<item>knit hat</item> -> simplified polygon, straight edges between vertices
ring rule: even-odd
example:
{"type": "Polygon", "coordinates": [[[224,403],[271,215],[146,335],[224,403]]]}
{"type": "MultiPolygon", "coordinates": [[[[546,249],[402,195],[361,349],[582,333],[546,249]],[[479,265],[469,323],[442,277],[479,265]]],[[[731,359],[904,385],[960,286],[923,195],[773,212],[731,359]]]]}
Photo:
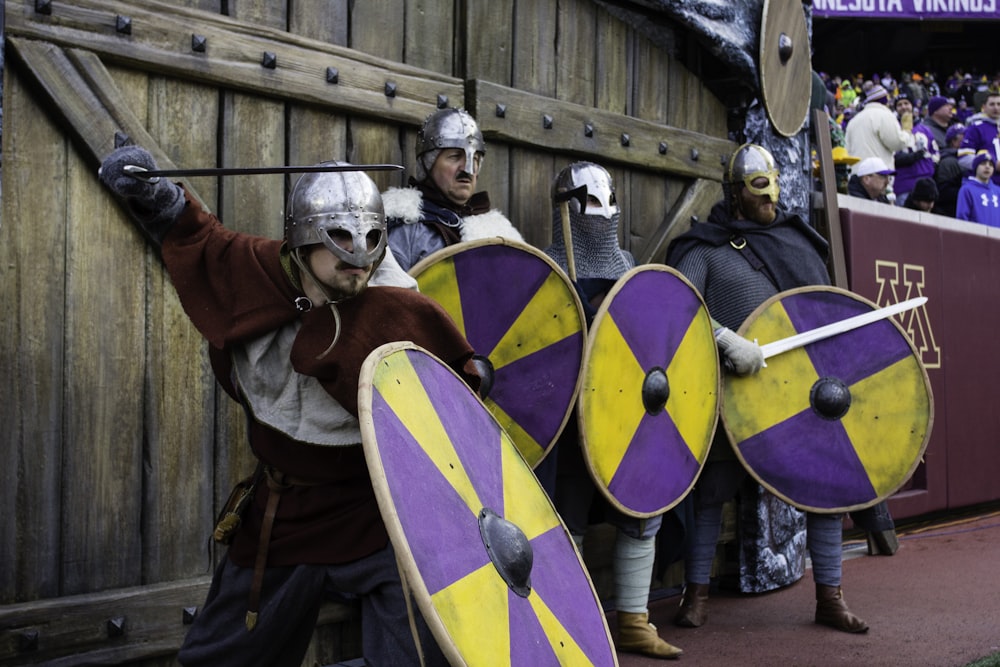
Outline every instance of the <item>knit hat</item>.
{"type": "Polygon", "coordinates": [[[926,177],[917,179],[908,198],[915,201],[934,202],[938,199],[938,189],[933,179],[926,177]]]}
{"type": "Polygon", "coordinates": [[[943,106],[952,104],[948,98],[941,96],[932,96],[928,103],[928,114],[932,115],[943,106]]]}
{"type": "Polygon", "coordinates": [[[964,134],[966,127],[960,123],[956,123],[948,127],[946,131],[946,142],[949,143],[959,134],[964,134]]]}
{"type": "Polygon", "coordinates": [[[880,85],[874,85],[868,92],[865,98],[865,103],[876,102],[876,101],[884,103],[888,99],[888,94],[885,88],[880,85]]]}
{"type": "Polygon", "coordinates": [[[979,165],[984,162],[989,161],[995,168],[995,161],[989,151],[983,150],[979,150],[975,155],[972,162],[972,170],[974,174],[977,170],[979,165]]]}
{"type": "Polygon", "coordinates": [[[886,176],[895,174],[895,172],[888,167],[883,160],[877,157],[869,157],[861,161],[855,168],[855,174],[859,177],[875,174],[881,174],[886,176]]]}

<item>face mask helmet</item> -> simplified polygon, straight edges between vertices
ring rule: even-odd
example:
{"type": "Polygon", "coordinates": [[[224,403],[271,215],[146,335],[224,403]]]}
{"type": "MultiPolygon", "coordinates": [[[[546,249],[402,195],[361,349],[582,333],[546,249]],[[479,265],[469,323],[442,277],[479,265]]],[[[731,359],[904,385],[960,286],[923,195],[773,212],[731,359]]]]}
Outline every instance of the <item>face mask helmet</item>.
{"type": "MultiPolygon", "coordinates": [[[[307,173],[300,177],[289,195],[286,213],[284,235],[288,246],[294,253],[306,245],[321,244],[342,261],[360,268],[378,264],[384,255],[387,239],[385,216],[381,197],[378,188],[372,179],[361,171],[307,173]]],[[[323,162],[323,164],[349,166],[348,162],[323,162]]]]}
{"type": "Polygon", "coordinates": [[[599,165],[589,162],[576,162],[565,167],[557,176],[553,184],[552,191],[553,200],[560,194],[578,188],[582,185],[586,186],[587,198],[588,203],[585,210],[581,211],[579,202],[575,197],[569,201],[570,212],[576,214],[599,215],[610,220],[619,212],[613,181],[609,172],[599,165]]]}
{"type": "Polygon", "coordinates": [[[779,174],[773,156],[765,149],[759,145],[747,143],[739,147],[730,158],[725,178],[724,185],[728,190],[727,196],[729,201],[734,201],[741,187],[746,187],[753,195],[767,196],[773,203],[777,204],[780,190],[778,182],[779,174]],[[752,182],[763,177],[767,179],[767,184],[761,187],[754,186],[752,182]]]}
{"type": "Polygon", "coordinates": [[[474,175],[478,173],[486,149],[484,140],[477,123],[467,111],[457,108],[439,109],[428,116],[418,134],[416,148],[418,159],[418,180],[424,180],[440,150],[447,148],[458,148],[466,153],[466,171],[474,175]]]}

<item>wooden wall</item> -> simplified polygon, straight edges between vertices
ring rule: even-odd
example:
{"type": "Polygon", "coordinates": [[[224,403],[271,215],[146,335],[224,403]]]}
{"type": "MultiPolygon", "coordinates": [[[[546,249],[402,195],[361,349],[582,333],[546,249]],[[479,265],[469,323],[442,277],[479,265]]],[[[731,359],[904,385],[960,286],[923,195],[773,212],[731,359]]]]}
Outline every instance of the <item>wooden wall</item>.
{"type": "MultiPolygon", "coordinates": [[[[544,247],[550,240],[549,184],[559,168],[577,158],[600,160],[614,173],[623,209],[623,243],[642,261],[661,261],[667,242],[718,198],[722,158],[733,146],[726,140],[725,110],[689,70],[589,0],[364,0],[272,0],[77,1],[6,0],[2,209],[0,220],[0,499],[0,661],[30,662],[83,653],[111,662],[169,660],[220,554],[208,538],[215,515],[234,481],[253,468],[238,409],[215,387],[203,343],[186,318],[156,257],[95,177],[100,159],[112,149],[116,130],[153,151],[161,166],[187,167],[304,164],[330,159],[412,165],[416,128],[437,105],[465,106],[479,118],[489,145],[480,183],[534,245],[544,247]],[[128,618],[124,632],[113,631],[118,618],[128,618]],[[275,67],[264,67],[266,53],[276,55],[275,67]]],[[[288,182],[276,175],[219,179],[193,178],[186,182],[231,228],[278,237],[288,182]]],[[[352,651],[349,640],[330,640],[311,657],[322,661],[352,651]]],[[[403,184],[406,175],[381,173],[374,176],[381,187],[403,184]]]]}

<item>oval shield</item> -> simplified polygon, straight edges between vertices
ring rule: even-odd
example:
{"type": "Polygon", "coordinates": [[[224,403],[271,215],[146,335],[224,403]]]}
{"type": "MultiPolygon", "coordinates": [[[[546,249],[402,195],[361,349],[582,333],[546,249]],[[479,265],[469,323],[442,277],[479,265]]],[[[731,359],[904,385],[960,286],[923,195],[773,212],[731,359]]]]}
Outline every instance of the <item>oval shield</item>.
{"type": "Polygon", "coordinates": [[[478,397],[446,364],[413,343],[388,343],[370,354],[362,370],[358,401],[364,448],[377,499],[404,576],[425,619],[449,661],[457,665],[617,665],[617,659],[601,604],[573,541],[527,463],[478,397]]]}
{"type": "Polygon", "coordinates": [[[548,256],[525,244],[500,238],[461,243],[442,249],[413,266],[409,272],[416,278],[421,292],[438,302],[449,313],[477,353],[477,363],[484,381],[481,390],[485,404],[532,467],[537,466],[554,444],[570,416],[577,395],[585,335],[585,321],[579,297],[563,271],[548,256]]]}
{"type": "Polygon", "coordinates": [[[787,138],[796,135],[806,121],[811,97],[811,50],[808,30],[802,4],[799,0],[765,0],[762,17],[759,58],[760,84],[765,110],[776,131],[787,138]]]}
{"type": "MultiPolygon", "coordinates": [[[[752,377],[727,376],[723,391],[723,424],[737,455],[750,474],[775,495],[802,510],[836,513],[865,508],[886,499],[909,479],[922,457],[931,432],[933,409],[930,383],[917,351],[895,318],[887,318],[769,358],[766,367],[752,377]]],[[[739,330],[743,336],[765,344],[876,309],[876,305],[856,294],[835,287],[806,287],[779,293],[759,306],[739,330]]]]}
{"type": "Polygon", "coordinates": [[[582,375],[578,415],[585,461],[597,486],[615,507],[632,516],[647,517],[662,513],[680,501],[692,487],[705,462],[717,421],[720,391],[720,369],[710,316],[699,293],[680,273],[665,265],[646,265],[632,269],[618,280],[603,302],[591,326],[582,375]]]}

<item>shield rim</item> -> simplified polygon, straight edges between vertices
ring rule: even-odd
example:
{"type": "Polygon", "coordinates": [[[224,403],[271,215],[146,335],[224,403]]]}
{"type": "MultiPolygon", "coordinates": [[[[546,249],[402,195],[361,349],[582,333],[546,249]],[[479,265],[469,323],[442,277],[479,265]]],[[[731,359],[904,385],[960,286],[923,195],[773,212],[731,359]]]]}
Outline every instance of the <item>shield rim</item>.
{"type": "MultiPolygon", "coordinates": [[[[868,502],[835,508],[815,507],[793,500],[764,480],[746,462],[731,430],[726,417],[725,392],[721,396],[722,403],[720,407],[721,419],[728,441],[744,469],[759,483],[771,493],[790,505],[804,511],[822,514],[838,514],[865,509],[882,502],[897,492],[912,476],[923,459],[933,428],[935,414],[933,392],[926,368],[915,345],[894,316],[887,318],[906,342],[912,356],[916,359],[928,401],[927,427],[917,455],[899,486],[891,491],[883,494],[868,502]]],[[[840,294],[867,305],[874,310],[880,308],[876,303],[861,295],[835,286],[814,285],[795,288],[773,295],[758,306],[746,319],[737,331],[743,337],[749,328],[761,315],[767,309],[787,296],[810,292],[826,292],[840,294]]]]}
{"type": "MultiPolygon", "coordinates": [[[[774,129],[784,137],[794,137],[803,127],[808,116],[811,94],[810,40],[804,12],[799,2],[790,0],[765,0],[763,5],[758,56],[760,76],[760,88],[766,113],[774,129]],[[780,70],[771,73],[767,63],[775,61],[771,50],[776,50],[778,46],[776,38],[771,44],[771,33],[779,34],[792,31],[804,44],[793,44],[793,57],[797,62],[781,67],[789,67],[788,76],[780,76],[780,70]],[[788,101],[787,90],[782,90],[782,83],[801,84],[803,94],[800,103],[802,107],[801,117],[797,122],[798,114],[783,113],[784,109],[794,108],[794,100],[788,101]],[[791,69],[793,67],[804,67],[805,74],[801,75],[802,81],[798,81],[791,69]]],[[[791,85],[790,90],[794,93],[795,86],[791,85]]]]}
{"type": "MultiPolygon", "coordinates": [[[[358,393],[358,407],[364,453],[378,507],[394,550],[404,592],[412,594],[433,636],[451,665],[463,665],[467,663],[458,646],[450,635],[433,602],[409,545],[409,541],[395,510],[380,451],[377,444],[372,406],[374,391],[375,368],[388,356],[408,350],[416,350],[435,360],[452,374],[471,396],[494,421],[502,433],[503,429],[479,397],[453,369],[432,353],[411,341],[399,341],[384,344],[372,351],[362,364],[358,393]]],[[[572,551],[587,582],[603,623],[610,654],[613,658],[613,667],[618,667],[617,652],[601,601],[580,551],[574,546],[572,551]]],[[[565,539],[573,545],[571,534],[548,496],[539,484],[538,488],[562,529],[565,539]]],[[[511,438],[507,435],[510,445],[516,449],[511,438]]],[[[414,642],[423,650],[415,636],[414,642]]]]}
{"type": "MultiPolygon", "coordinates": [[[[721,404],[722,374],[718,358],[718,351],[713,341],[713,348],[716,353],[716,373],[715,392],[716,398],[715,417],[711,427],[706,435],[706,447],[704,456],[700,463],[697,474],[693,476],[684,493],[672,502],[655,511],[645,512],[635,510],[625,505],[612,494],[598,475],[591,457],[584,425],[583,393],[577,397],[577,418],[583,456],[588,472],[595,485],[604,497],[615,509],[628,516],[643,519],[661,515],[679,504],[693,489],[708,459],[712,444],[714,434],[718,427],[721,404]]],[[[668,273],[681,280],[697,297],[701,303],[700,311],[711,321],[711,317],[702,295],[685,276],[672,267],[661,264],[644,264],[632,268],[619,278],[603,300],[589,328],[585,347],[584,360],[580,375],[582,385],[593,352],[594,338],[590,333],[596,330],[606,317],[614,298],[634,275],[650,271],[668,273]]]]}
{"type": "MultiPolygon", "coordinates": [[[[585,313],[580,297],[568,275],[554,260],[540,250],[526,243],[509,238],[496,236],[488,238],[465,241],[447,246],[428,255],[412,266],[408,273],[419,282],[419,275],[438,263],[449,259],[460,253],[487,246],[504,246],[524,251],[545,263],[557,276],[566,288],[573,300],[581,327],[581,332],[585,339],[587,331],[585,313]]],[[[586,339],[581,348],[579,368],[574,387],[559,427],[545,448],[541,456],[531,465],[532,469],[537,469],[553,450],[560,436],[565,429],[571,417],[581,389],[583,376],[582,372],[585,355],[586,339]]],[[[519,454],[528,459],[518,448],[519,454]]]]}

